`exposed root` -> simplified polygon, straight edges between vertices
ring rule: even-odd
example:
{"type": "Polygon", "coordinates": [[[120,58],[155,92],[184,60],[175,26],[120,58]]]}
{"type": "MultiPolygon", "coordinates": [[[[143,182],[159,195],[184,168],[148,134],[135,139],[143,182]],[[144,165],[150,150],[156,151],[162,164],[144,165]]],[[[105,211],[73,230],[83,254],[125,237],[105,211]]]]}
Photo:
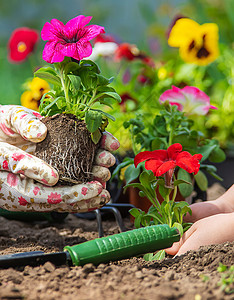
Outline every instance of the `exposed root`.
{"type": "Polygon", "coordinates": [[[92,180],[92,166],[97,146],[93,143],[84,123],[82,125],[73,119],[68,119],[67,116],[62,115],[63,121],[61,126],[56,125],[56,130],[53,129],[55,117],[51,123],[45,122],[48,129],[48,134],[46,139],[42,142],[38,144],[36,151],[36,155],[52,166],[58,171],[60,178],[59,183],[74,183],[72,184],[83,183],[92,180]],[[61,132],[65,130],[65,134],[61,132]],[[70,131],[72,126],[72,132],[70,131]]]}

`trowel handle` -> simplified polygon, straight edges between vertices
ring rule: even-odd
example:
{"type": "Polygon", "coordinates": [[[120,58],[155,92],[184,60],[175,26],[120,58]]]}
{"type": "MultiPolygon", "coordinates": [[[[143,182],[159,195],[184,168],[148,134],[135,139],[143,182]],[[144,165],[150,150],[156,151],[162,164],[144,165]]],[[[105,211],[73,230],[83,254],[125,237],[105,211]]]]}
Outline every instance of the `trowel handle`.
{"type": "Polygon", "coordinates": [[[66,246],[63,250],[69,252],[72,261],[74,265],[84,265],[88,263],[98,264],[128,258],[163,249],[171,247],[173,243],[179,241],[180,235],[176,228],[171,228],[165,224],[163,225],[155,225],[132,230],[109,236],[92,240],[73,246],[66,246]]]}

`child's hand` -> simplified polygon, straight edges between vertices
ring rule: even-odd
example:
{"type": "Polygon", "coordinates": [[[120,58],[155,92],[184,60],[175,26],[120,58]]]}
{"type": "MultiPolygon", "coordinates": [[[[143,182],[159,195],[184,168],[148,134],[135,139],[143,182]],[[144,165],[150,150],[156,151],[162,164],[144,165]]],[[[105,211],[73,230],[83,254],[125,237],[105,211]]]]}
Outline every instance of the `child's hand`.
{"type": "Polygon", "coordinates": [[[197,250],[200,246],[223,243],[229,241],[234,241],[234,230],[233,232],[234,224],[234,211],[233,213],[219,214],[204,218],[194,223],[189,230],[185,232],[185,233],[179,242],[173,244],[171,248],[166,249],[166,253],[173,255],[180,255],[185,253],[190,250],[197,250]]]}

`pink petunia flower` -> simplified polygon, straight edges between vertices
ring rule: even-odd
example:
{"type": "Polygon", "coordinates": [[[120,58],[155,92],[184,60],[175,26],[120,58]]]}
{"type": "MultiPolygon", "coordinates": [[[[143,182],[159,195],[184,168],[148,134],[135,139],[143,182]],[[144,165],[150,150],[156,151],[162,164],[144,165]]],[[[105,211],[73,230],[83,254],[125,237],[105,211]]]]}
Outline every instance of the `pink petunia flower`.
{"type": "Polygon", "coordinates": [[[183,87],[185,88],[180,89],[172,85],[172,89],[166,91],[160,96],[159,100],[161,103],[167,101],[172,105],[176,105],[180,111],[184,111],[187,115],[197,114],[198,115],[205,115],[208,113],[209,109],[218,109],[214,106],[210,105],[210,100],[209,96],[199,89],[195,87],[189,86],[183,87]]]}
{"type": "Polygon", "coordinates": [[[57,204],[61,202],[62,200],[61,195],[56,192],[54,194],[52,191],[50,195],[48,195],[47,202],[50,204],[57,204]]]}
{"type": "Polygon", "coordinates": [[[9,61],[13,63],[20,63],[22,62],[32,53],[39,38],[39,35],[37,31],[29,28],[24,27],[14,30],[9,40],[8,47],[9,52],[8,57],[9,61]]]}
{"type": "Polygon", "coordinates": [[[90,25],[86,26],[92,18],[91,16],[86,17],[82,15],[80,15],[68,21],[65,26],[61,21],[56,19],[52,19],[50,23],[46,22],[41,32],[41,36],[44,41],[48,41],[45,46],[43,53],[43,58],[46,62],[51,63],[62,62],[65,57],[71,57],[77,60],[80,60],[91,55],[92,51],[92,46],[89,41],[91,40],[101,33],[105,33],[104,27],[96,25],[90,25]]]}

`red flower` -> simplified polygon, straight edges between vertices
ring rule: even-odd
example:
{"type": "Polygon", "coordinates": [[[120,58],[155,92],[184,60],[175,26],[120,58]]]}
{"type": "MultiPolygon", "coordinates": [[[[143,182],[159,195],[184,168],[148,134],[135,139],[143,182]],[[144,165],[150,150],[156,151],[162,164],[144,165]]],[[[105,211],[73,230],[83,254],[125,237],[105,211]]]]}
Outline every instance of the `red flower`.
{"type": "Polygon", "coordinates": [[[115,52],[115,59],[118,60],[125,59],[129,61],[131,61],[137,58],[138,58],[139,53],[139,49],[134,45],[132,45],[127,43],[123,43],[119,45],[115,52]]]}
{"type": "Polygon", "coordinates": [[[94,44],[97,43],[104,43],[108,42],[117,43],[114,38],[110,35],[104,34],[98,34],[100,35],[96,36],[93,42],[94,44]]]}
{"type": "Polygon", "coordinates": [[[37,43],[39,36],[38,32],[35,30],[24,27],[14,30],[10,38],[8,43],[8,47],[9,51],[8,58],[12,63],[18,63],[23,62],[34,49],[36,43],[37,43]]]}
{"type": "Polygon", "coordinates": [[[200,154],[191,155],[188,151],[182,151],[182,145],[178,143],[175,143],[166,150],[144,151],[140,153],[135,156],[134,161],[135,167],[141,162],[145,161],[145,169],[153,171],[154,175],[158,177],[164,174],[169,171],[172,176],[174,170],[176,166],[177,166],[185,170],[189,173],[197,174],[199,170],[200,166],[199,162],[202,158],[202,155],[200,154]]]}

